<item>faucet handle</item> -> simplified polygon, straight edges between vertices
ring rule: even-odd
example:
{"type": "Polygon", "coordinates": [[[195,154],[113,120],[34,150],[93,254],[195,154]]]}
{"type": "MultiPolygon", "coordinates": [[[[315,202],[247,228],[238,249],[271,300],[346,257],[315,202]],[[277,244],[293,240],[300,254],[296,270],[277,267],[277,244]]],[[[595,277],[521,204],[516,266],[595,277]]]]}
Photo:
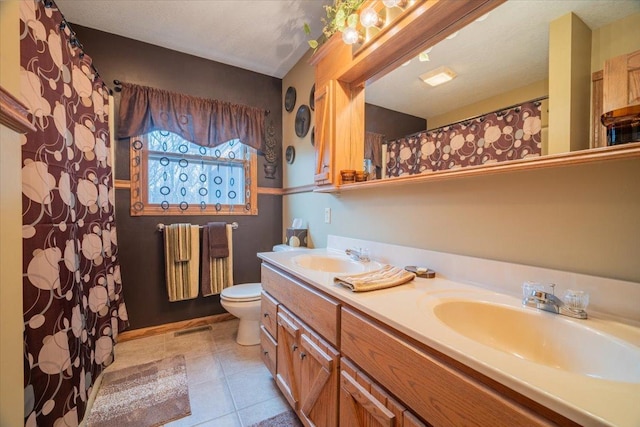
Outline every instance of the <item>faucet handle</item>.
{"type": "Polygon", "coordinates": [[[571,309],[575,311],[585,311],[589,303],[589,295],[586,291],[572,290],[570,289],[565,292],[563,299],[564,303],[571,309]]]}
{"type": "Polygon", "coordinates": [[[526,299],[532,296],[533,296],[534,292],[541,291],[542,291],[544,287],[539,283],[537,282],[527,281],[522,284],[522,286],[523,298],[526,299]]]}

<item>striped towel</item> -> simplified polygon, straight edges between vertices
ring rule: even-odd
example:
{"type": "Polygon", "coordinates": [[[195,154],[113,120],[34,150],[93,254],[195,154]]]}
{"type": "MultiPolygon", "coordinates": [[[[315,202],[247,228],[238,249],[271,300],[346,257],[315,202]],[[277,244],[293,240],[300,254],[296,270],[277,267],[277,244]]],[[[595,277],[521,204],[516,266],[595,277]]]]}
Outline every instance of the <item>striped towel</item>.
{"type": "Polygon", "coordinates": [[[387,265],[378,270],[370,272],[347,276],[338,276],[334,277],[334,283],[342,285],[355,292],[361,292],[370,291],[387,288],[400,285],[409,282],[415,278],[415,274],[398,267],[387,265]]]}
{"type": "Polygon", "coordinates": [[[211,257],[209,252],[210,248],[208,225],[204,227],[203,231],[202,270],[202,277],[201,286],[203,296],[208,296],[220,294],[223,289],[233,285],[233,256],[232,233],[232,225],[226,223],[225,228],[228,251],[228,256],[220,258],[211,257]]]}
{"type": "Polygon", "coordinates": [[[198,297],[199,283],[199,229],[197,225],[185,224],[172,224],[165,227],[164,232],[165,269],[167,290],[170,302],[192,299],[198,297]]]}

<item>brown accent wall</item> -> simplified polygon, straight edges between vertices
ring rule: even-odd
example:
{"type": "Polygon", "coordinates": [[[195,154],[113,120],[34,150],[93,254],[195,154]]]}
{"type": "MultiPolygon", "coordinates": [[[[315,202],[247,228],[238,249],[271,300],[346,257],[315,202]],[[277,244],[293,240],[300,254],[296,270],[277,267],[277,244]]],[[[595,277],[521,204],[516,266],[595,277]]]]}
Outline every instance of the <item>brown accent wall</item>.
{"type": "MultiPolygon", "coordinates": [[[[218,296],[202,297],[193,300],[169,303],[166,290],[162,244],[162,234],[155,229],[158,223],[188,222],[202,224],[211,221],[239,222],[239,228],[234,231],[234,278],[235,284],[260,281],[260,265],[256,252],[271,250],[272,246],[282,241],[282,210],[281,195],[259,195],[258,200],[259,216],[191,216],[187,218],[172,217],[130,217],[129,212],[129,190],[119,188],[116,192],[116,217],[123,286],[132,330],[224,312],[218,296]]],[[[80,41],[91,55],[101,76],[110,84],[114,79],[197,96],[253,106],[270,110],[269,119],[273,120],[278,144],[282,142],[282,80],[156,46],[73,24],[80,41]]],[[[129,140],[118,140],[116,146],[116,179],[129,179],[129,140]]],[[[258,163],[258,186],[282,188],[282,164],[278,165],[277,179],[264,178],[264,158],[260,156],[258,163]]],[[[117,118],[119,101],[119,94],[114,92],[117,118]]],[[[281,152],[281,144],[275,150],[281,152]]]]}
{"type": "Polygon", "coordinates": [[[366,102],[365,107],[365,131],[372,132],[385,135],[385,140],[393,140],[419,132],[427,129],[427,122],[425,119],[377,106],[366,102]]]}

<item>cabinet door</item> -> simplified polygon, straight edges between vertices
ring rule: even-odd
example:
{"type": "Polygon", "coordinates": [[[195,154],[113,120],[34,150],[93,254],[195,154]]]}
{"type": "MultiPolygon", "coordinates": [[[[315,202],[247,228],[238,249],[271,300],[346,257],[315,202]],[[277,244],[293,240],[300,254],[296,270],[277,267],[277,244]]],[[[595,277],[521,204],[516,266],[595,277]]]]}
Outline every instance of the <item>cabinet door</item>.
{"type": "Polygon", "coordinates": [[[334,82],[330,80],[322,86],[317,88],[315,94],[315,129],[316,135],[315,142],[316,162],[314,179],[315,185],[327,185],[332,183],[333,174],[332,171],[332,156],[334,124],[334,119],[332,94],[334,82]]]}
{"type": "Polygon", "coordinates": [[[604,79],[604,112],[633,105],[640,104],[640,50],[634,52],[609,59],[605,63],[603,79],[604,79]]]}
{"type": "Polygon", "coordinates": [[[300,370],[299,343],[300,330],[291,317],[291,315],[283,311],[279,308],[277,319],[278,336],[277,345],[276,383],[293,409],[297,411],[299,407],[299,374],[300,370]]]}
{"type": "Polygon", "coordinates": [[[348,362],[342,358],[340,377],[340,418],[339,426],[344,427],[402,427],[404,409],[382,390],[372,384],[370,380],[348,362]]]}
{"type": "Polygon", "coordinates": [[[303,326],[300,338],[300,352],[301,366],[300,377],[301,381],[300,394],[300,409],[299,416],[305,426],[330,427],[337,425],[338,415],[338,374],[339,354],[336,350],[307,328],[303,326]]]}

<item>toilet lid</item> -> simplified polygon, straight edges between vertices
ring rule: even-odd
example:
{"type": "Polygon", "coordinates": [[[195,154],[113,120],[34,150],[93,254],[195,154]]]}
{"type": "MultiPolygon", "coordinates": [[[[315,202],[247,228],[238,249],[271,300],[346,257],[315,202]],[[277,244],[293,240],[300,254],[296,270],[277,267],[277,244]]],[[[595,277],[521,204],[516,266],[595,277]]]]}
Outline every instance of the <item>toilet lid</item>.
{"type": "Polygon", "coordinates": [[[259,300],[261,296],[261,283],[250,283],[248,284],[242,284],[223,289],[221,293],[221,299],[227,300],[229,301],[246,302],[259,300]]]}

